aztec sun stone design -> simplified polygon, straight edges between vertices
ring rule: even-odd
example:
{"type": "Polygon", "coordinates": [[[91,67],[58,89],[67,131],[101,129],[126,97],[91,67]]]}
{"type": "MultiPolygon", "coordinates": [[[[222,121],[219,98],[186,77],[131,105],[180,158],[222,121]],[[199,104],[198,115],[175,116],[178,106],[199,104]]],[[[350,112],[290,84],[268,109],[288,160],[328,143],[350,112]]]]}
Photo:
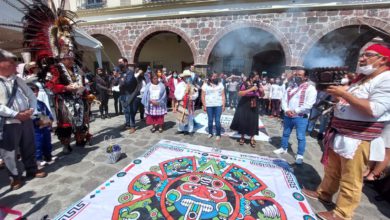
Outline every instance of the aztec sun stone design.
{"type": "Polygon", "coordinates": [[[113,212],[112,219],[120,219],[124,220],[135,219],[147,219],[158,220],[163,219],[176,220],[195,220],[199,219],[218,220],[236,219],[253,220],[257,219],[274,220],[287,220],[284,210],[273,198],[275,196],[260,179],[244,168],[232,163],[230,165],[223,160],[205,157],[208,155],[204,155],[200,158],[194,157],[185,157],[177,158],[160,163],[159,166],[152,166],[149,172],[142,173],[135,177],[128,187],[128,191],[120,196],[118,200],[121,204],[116,206],[113,212]]]}

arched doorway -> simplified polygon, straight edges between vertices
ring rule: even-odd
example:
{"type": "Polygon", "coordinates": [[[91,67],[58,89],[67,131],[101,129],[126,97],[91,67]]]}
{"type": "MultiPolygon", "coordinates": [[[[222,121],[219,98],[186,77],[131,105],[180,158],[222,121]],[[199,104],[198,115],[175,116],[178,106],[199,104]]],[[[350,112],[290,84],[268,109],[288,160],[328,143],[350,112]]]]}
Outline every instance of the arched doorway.
{"type": "Polygon", "coordinates": [[[166,31],[159,31],[151,34],[146,37],[142,41],[137,47],[134,58],[134,61],[141,69],[146,70],[147,66],[150,66],[154,69],[165,67],[169,71],[180,71],[194,63],[194,60],[192,52],[187,42],[179,35],[175,33],[166,31]]]}
{"type": "Polygon", "coordinates": [[[309,68],[322,67],[327,67],[348,66],[350,71],[355,71],[361,48],[376,37],[380,37],[386,42],[390,42],[390,36],[385,34],[386,32],[379,29],[374,29],[368,26],[352,25],[339,28],[328,33],[317,42],[313,46],[304,57],[304,66],[309,68]]]}
{"type": "MultiPolygon", "coordinates": [[[[92,36],[101,42],[103,46],[102,57],[103,70],[104,69],[108,71],[114,70],[113,69],[113,67],[117,64],[117,60],[121,57],[121,53],[116,43],[110,38],[104,35],[100,34],[93,34],[92,36]]],[[[92,51],[88,51],[84,53],[84,62],[87,66],[92,72],[96,72],[95,71],[98,66],[98,63],[94,52],[92,51]]]]}
{"type": "Polygon", "coordinates": [[[286,63],[285,54],[280,43],[273,34],[258,28],[250,27],[245,27],[247,28],[236,29],[223,36],[219,42],[215,46],[210,54],[208,62],[212,70],[219,72],[238,74],[243,73],[247,75],[252,71],[265,72],[266,76],[273,77],[280,75],[284,70],[286,63]]]}

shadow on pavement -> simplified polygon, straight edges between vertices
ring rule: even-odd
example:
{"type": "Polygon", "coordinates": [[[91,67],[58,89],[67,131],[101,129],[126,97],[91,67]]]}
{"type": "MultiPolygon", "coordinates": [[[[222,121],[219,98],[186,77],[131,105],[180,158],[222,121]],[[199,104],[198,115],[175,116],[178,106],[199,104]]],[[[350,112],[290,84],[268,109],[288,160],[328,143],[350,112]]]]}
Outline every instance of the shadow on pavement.
{"type": "Polygon", "coordinates": [[[175,122],[171,121],[166,121],[164,124],[164,130],[168,130],[174,128],[174,126],[177,124],[175,122]]]}
{"type": "MultiPolygon", "coordinates": [[[[374,204],[381,213],[387,217],[390,218],[390,203],[384,199],[390,200],[389,198],[384,198],[379,195],[375,188],[375,186],[375,184],[365,184],[363,188],[363,192],[368,198],[370,202],[370,203],[374,204]]],[[[382,185],[380,186],[376,186],[377,187],[385,187],[382,185]]],[[[380,188],[379,191],[383,189],[381,188],[380,188]]]]}
{"type": "Polygon", "coordinates": [[[57,156],[59,156],[55,163],[53,163],[43,169],[46,172],[50,174],[56,172],[57,170],[70,165],[76,164],[82,161],[85,156],[89,154],[89,152],[93,151],[99,148],[100,147],[95,146],[91,147],[87,146],[88,147],[73,147],[73,150],[71,154],[65,155],[61,153],[57,156]]]}
{"type": "MultiPolygon", "coordinates": [[[[274,149],[279,149],[281,147],[281,143],[282,137],[278,136],[273,136],[275,137],[270,137],[269,143],[273,146],[276,148],[274,149]]],[[[295,153],[291,151],[291,143],[289,143],[288,146],[288,153],[295,158],[295,153]]]]}
{"type": "Polygon", "coordinates": [[[316,171],[314,167],[309,164],[305,163],[301,164],[303,165],[294,165],[296,164],[291,165],[294,170],[294,173],[301,188],[305,188],[311,190],[316,190],[318,186],[321,182],[321,178],[317,171],[316,171]]]}
{"type": "Polygon", "coordinates": [[[28,220],[28,216],[35,212],[39,210],[46,205],[51,194],[42,197],[38,197],[34,198],[33,197],[36,193],[32,191],[29,191],[18,194],[15,194],[0,198],[0,206],[11,208],[12,208],[17,205],[29,203],[27,204],[32,204],[35,206],[25,213],[23,217],[28,220]]]}
{"type": "Polygon", "coordinates": [[[112,137],[112,139],[118,138],[122,136],[120,132],[124,130],[123,129],[119,127],[108,127],[95,134],[93,134],[92,141],[91,140],[91,145],[94,145],[98,143],[101,144],[104,140],[106,136],[106,139],[112,137]]]}
{"type": "Polygon", "coordinates": [[[38,202],[35,202],[33,208],[32,208],[28,211],[25,213],[23,217],[27,219],[28,219],[29,216],[38,211],[45,206],[48,202],[49,198],[51,195],[51,194],[43,197],[37,198],[38,202]]]}

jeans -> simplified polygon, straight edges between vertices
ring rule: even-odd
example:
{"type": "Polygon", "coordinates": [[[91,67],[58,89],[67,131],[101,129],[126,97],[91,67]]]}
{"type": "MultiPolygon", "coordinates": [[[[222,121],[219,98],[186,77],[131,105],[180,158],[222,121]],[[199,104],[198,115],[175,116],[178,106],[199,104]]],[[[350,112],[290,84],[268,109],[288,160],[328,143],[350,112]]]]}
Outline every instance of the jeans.
{"type": "Polygon", "coordinates": [[[115,109],[115,113],[117,114],[122,113],[122,105],[119,100],[120,100],[120,93],[118,92],[113,91],[114,105],[115,109]]]}
{"type": "Polygon", "coordinates": [[[221,136],[221,124],[220,120],[222,112],[222,106],[217,106],[215,107],[207,107],[208,123],[208,130],[209,134],[213,135],[213,121],[215,121],[216,131],[216,136],[221,136]]]}
{"type": "Polygon", "coordinates": [[[229,105],[227,106],[234,108],[238,107],[237,106],[237,91],[232,91],[234,92],[229,91],[228,93],[229,97],[228,95],[229,105]]]}
{"type": "Polygon", "coordinates": [[[129,101],[130,95],[123,95],[120,97],[123,110],[125,116],[126,124],[126,125],[132,128],[135,128],[135,116],[137,112],[138,108],[138,104],[139,102],[138,98],[135,98],[130,104],[129,101]]]}
{"type": "MultiPolygon", "coordinates": [[[[329,122],[329,115],[324,115],[318,116],[322,113],[316,108],[312,108],[310,116],[311,118],[315,118],[319,116],[320,123],[319,132],[317,133],[322,134],[326,131],[325,130],[329,122]]],[[[310,120],[308,124],[307,130],[308,132],[312,132],[314,129],[318,118],[314,120],[310,120]]]]}
{"type": "Polygon", "coordinates": [[[42,129],[37,128],[33,128],[35,129],[35,135],[36,155],[36,159],[37,161],[41,161],[43,160],[43,156],[46,161],[51,161],[52,156],[51,154],[52,150],[51,137],[51,133],[49,129],[49,128],[46,127],[42,129]]]}
{"type": "Polygon", "coordinates": [[[296,134],[298,142],[298,150],[297,154],[303,156],[304,152],[305,152],[306,142],[306,130],[308,123],[308,118],[298,117],[291,118],[286,116],[284,116],[283,133],[282,141],[281,142],[281,146],[284,150],[288,148],[288,143],[290,135],[294,127],[296,128],[296,134]]]}

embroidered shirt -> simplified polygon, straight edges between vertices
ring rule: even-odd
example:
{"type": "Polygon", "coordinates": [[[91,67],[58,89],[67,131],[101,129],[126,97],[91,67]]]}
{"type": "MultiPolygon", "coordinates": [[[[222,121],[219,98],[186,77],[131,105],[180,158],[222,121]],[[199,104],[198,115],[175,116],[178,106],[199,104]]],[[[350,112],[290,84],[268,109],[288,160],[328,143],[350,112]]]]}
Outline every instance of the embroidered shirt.
{"type": "Polygon", "coordinates": [[[311,109],[313,105],[316,101],[317,93],[317,91],[314,86],[310,85],[306,83],[302,83],[299,87],[297,86],[293,87],[291,86],[284,92],[282,100],[282,108],[285,112],[288,111],[293,111],[297,114],[309,114],[311,109]]]}
{"type": "MultiPolygon", "coordinates": [[[[371,122],[380,121],[384,122],[390,120],[390,71],[385,71],[371,80],[364,83],[359,83],[352,84],[348,90],[350,92],[355,96],[362,99],[368,99],[373,113],[373,117],[363,114],[344,100],[341,100],[336,106],[334,112],[334,116],[342,119],[360,121],[367,121],[371,122]]],[[[361,140],[343,136],[344,135],[337,134],[334,139],[333,150],[341,156],[348,159],[352,159],[359,144],[360,146],[361,140]]],[[[385,147],[382,136],[371,141],[371,148],[381,148],[371,152],[383,152],[385,147]]],[[[378,160],[383,156],[373,154],[369,156],[378,160]]]]}

